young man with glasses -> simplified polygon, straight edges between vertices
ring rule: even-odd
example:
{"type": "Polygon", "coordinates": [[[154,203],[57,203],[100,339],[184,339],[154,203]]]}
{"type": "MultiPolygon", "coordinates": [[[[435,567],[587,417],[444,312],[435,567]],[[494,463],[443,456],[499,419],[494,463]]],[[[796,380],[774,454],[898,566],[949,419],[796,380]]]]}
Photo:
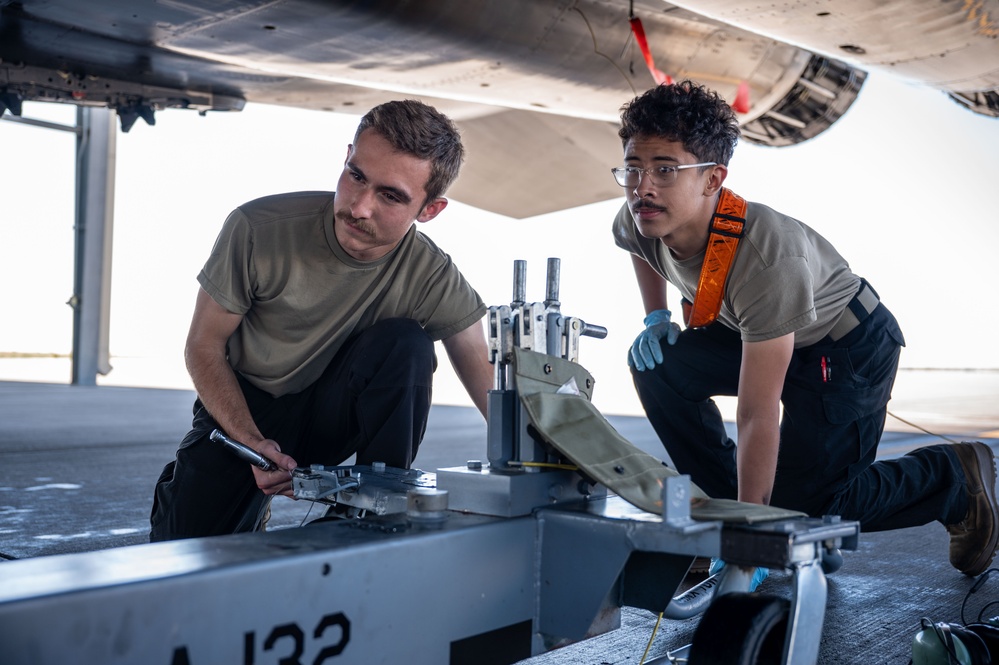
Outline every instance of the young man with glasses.
{"type": "Polygon", "coordinates": [[[801,510],[813,516],[829,514],[861,522],[863,531],[895,529],[938,521],[948,527],[951,565],[970,576],[985,572],[994,557],[999,537],[993,451],[981,442],[929,446],[892,460],[874,461],[904,339],[895,319],[870,285],[858,276],[830,243],[808,226],[761,204],[747,201],[722,186],[740,133],[733,110],[716,94],[688,81],[649,90],[623,107],[621,130],[625,166],[611,170],[628,198],[612,225],[616,244],[631,253],[646,314],[645,327],[629,351],[629,363],[642,405],[674,464],[711,496],[801,510]],[[728,437],[713,395],[737,396],[738,446],[728,437]],[[674,323],[666,300],[666,282],[674,285],[683,297],[686,328],[674,323]]]}
{"type": "Polygon", "coordinates": [[[480,321],[487,308],[447,255],[414,227],[437,216],[448,204],[443,195],[458,175],[464,152],[456,127],[447,117],[416,100],[381,104],[361,118],[335,192],[300,192],[266,197],[244,204],[230,214],[198,279],[201,285],[185,350],[187,365],[198,394],[192,428],[157,483],[151,517],[151,541],[234,533],[257,529],[270,495],[292,493],[290,471],[300,464],[336,465],[355,454],[359,465],[377,461],[408,469],[423,438],[430,406],[432,375],[436,367],[434,340],[441,340],[456,372],[483,416],[493,374],[480,321]],[[216,427],[274,462],[278,468],[267,472],[246,463],[209,438],[216,427]]]}

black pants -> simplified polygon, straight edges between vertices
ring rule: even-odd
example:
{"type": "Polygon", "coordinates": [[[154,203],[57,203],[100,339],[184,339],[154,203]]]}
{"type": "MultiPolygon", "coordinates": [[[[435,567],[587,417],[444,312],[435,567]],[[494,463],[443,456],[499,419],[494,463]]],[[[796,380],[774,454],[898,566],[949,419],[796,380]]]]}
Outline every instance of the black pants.
{"type": "MultiPolygon", "coordinates": [[[[276,442],[303,467],[311,464],[338,465],[356,453],[357,465],[380,461],[390,465],[409,469],[424,435],[431,402],[432,375],[437,366],[433,342],[416,322],[404,318],[381,321],[348,341],[331,362],[321,377],[304,391],[275,398],[238,377],[252,415],[262,434],[276,442]]],[[[193,427],[181,443],[174,461],[167,464],[156,485],[151,516],[151,542],[250,531],[255,529],[266,504],[266,496],[256,487],[250,466],[208,437],[217,424],[199,400],[195,401],[193,427]]]]}
{"type": "MultiPolygon", "coordinates": [[[[964,474],[950,445],[929,446],[892,460],[875,461],[903,339],[893,315],[881,304],[868,317],[838,342],[827,339],[793,352],[781,397],[783,408],[777,469],[771,504],[819,516],[827,514],[860,521],[865,532],[916,526],[936,520],[948,525],[962,520],[968,510],[964,474]],[[823,357],[827,370],[823,380],[823,357]]],[[[739,333],[716,323],[706,328],[683,330],[675,345],[662,344],[664,362],[651,370],[632,372],[636,388],[650,421],[676,467],[713,498],[737,498],[736,449],[712,396],[737,396],[742,347],[739,333]]]]}

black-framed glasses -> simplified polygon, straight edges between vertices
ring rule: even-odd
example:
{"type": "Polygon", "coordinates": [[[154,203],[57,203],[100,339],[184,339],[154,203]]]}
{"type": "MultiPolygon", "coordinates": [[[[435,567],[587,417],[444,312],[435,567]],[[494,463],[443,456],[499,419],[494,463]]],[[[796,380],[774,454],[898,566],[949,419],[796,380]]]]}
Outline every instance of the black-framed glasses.
{"type": "Polygon", "coordinates": [[[620,186],[630,188],[638,187],[644,174],[648,174],[653,185],[660,187],[667,187],[673,185],[676,181],[680,170],[717,165],[714,161],[694,164],[662,166],[644,169],[639,167],[629,166],[612,168],[611,171],[615,179],[620,186]]]}

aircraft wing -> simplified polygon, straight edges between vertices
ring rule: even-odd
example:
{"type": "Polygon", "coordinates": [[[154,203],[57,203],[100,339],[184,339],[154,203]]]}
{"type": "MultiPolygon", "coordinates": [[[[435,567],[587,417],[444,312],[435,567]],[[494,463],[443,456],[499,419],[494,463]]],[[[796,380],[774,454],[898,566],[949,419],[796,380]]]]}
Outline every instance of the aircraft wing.
{"type": "Polygon", "coordinates": [[[621,159],[616,129],[621,104],[655,84],[650,64],[673,79],[692,78],[713,88],[738,107],[745,140],[782,147],[804,141],[828,129],[855,101],[870,66],[894,67],[926,83],[960,95],[971,108],[997,114],[999,46],[991,16],[982,9],[976,24],[969,4],[958,0],[856,1],[760,10],[755,3],[710,1],[667,4],[656,0],[422,0],[183,0],[141,3],[118,0],[0,0],[0,109],[19,115],[23,100],[107,106],[117,110],[125,132],[141,117],[151,124],[161,108],[238,111],[247,101],[359,114],[383,100],[411,97],[433,104],[456,119],[469,150],[462,176],[448,195],[471,205],[518,219],[621,196],[607,170],[621,159]],[[909,20],[904,40],[893,30],[869,26],[859,20],[887,4],[896,16],[937,17],[921,25],[909,20]],[[644,51],[631,18],[638,20],[649,42],[644,51]],[[947,29],[930,40],[927,34],[943,22],[947,29]],[[929,73],[918,64],[933,60],[929,73]]]}

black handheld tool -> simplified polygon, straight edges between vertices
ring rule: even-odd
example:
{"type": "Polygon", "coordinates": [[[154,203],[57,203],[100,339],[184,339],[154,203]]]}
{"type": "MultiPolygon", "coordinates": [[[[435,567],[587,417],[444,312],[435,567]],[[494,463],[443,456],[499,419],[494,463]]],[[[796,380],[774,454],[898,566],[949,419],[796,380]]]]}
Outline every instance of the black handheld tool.
{"type": "Polygon", "coordinates": [[[249,447],[231,438],[218,429],[214,429],[210,435],[210,440],[221,443],[243,460],[265,471],[275,471],[279,468],[273,461],[249,447]]]}

